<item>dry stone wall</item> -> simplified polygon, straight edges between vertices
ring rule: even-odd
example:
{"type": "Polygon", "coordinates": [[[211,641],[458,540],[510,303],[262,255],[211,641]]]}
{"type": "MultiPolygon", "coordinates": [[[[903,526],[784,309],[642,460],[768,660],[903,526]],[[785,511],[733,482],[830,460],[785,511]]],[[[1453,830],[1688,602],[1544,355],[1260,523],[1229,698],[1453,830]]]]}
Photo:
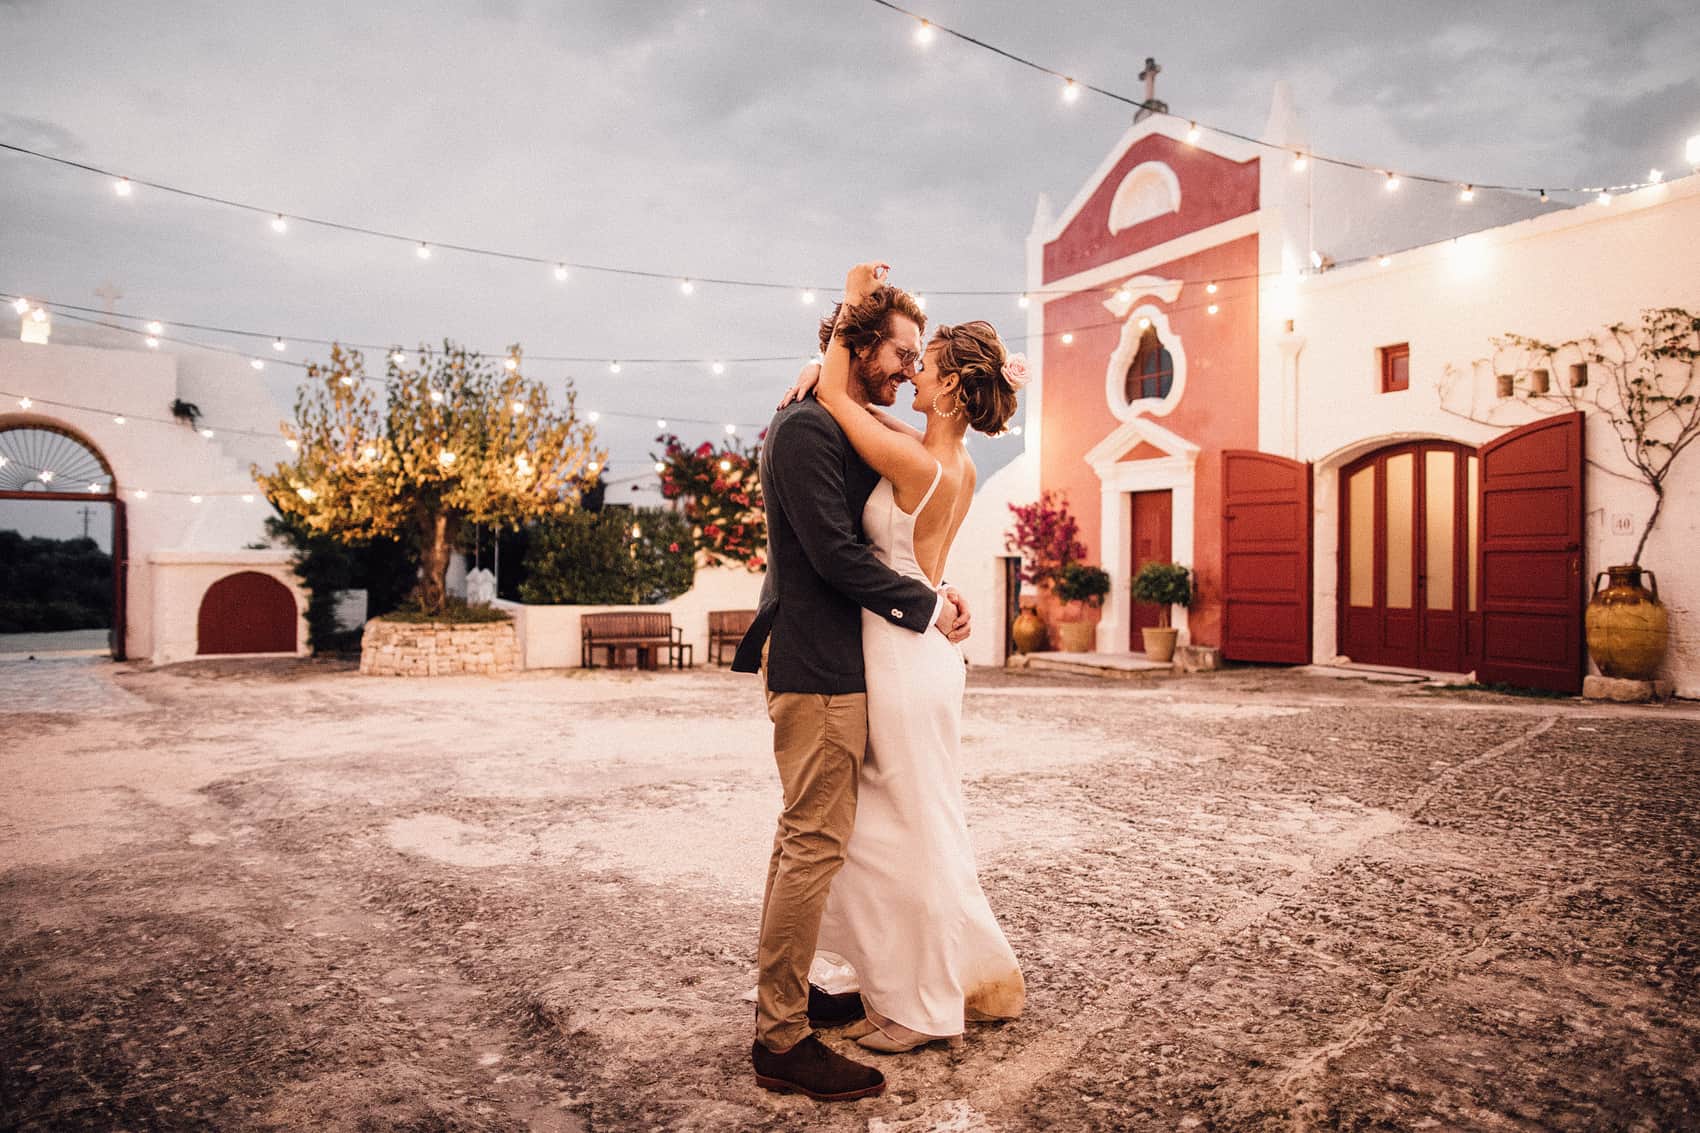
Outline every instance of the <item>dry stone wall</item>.
{"type": "Polygon", "coordinates": [[[374,619],[367,622],[362,636],[361,673],[371,675],[427,676],[469,673],[489,674],[514,672],[519,668],[519,647],[512,621],[470,624],[404,623],[374,619]]]}

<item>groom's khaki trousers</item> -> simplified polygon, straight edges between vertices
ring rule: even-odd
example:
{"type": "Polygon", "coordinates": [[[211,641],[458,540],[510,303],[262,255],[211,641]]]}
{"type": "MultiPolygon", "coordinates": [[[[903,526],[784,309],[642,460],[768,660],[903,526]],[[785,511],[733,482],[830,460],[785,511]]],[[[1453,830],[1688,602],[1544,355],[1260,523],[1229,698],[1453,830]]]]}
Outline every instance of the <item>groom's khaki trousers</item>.
{"type": "Polygon", "coordinates": [[[757,1039],[770,1050],[784,1051],[808,1035],[808,978],[831,880],[844,863],[847,845],[855,822],[858,784],[868,740],[867,701],[865,692],[835,695],[767,692],[768,712],[774,726],[774,754],[783,789],[783,804],[768,870],[758,948],[757,1039]]]}

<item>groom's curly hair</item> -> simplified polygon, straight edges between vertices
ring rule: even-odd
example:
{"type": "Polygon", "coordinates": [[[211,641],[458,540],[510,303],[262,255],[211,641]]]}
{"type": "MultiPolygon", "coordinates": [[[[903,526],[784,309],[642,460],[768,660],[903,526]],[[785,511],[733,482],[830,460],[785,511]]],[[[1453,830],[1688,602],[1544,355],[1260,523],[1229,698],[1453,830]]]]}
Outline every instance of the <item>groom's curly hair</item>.
{"type": "MultiPolygon", "coordinates": [[[[846,315],[846,325],[840,331],[840,336],[853,357],[861,357],[875,349],[880,338],[888,332],[890,316],[895,313],[913,319],[923,335],[928,321],[916,298],[905,290],[888,285],[877,288],[863,303],[850,308],[846,315]]],[[[843,304],[838,302],[821,321],[819,329],[819,346],[823,353],[831,340],[833,328],[843,304]]]]}

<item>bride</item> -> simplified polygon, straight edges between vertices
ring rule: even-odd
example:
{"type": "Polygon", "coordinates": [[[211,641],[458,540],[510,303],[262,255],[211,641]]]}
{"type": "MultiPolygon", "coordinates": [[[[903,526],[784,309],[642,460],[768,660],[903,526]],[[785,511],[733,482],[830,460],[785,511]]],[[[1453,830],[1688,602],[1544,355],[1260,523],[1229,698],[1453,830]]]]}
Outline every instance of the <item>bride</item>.
{"type": "MultiPolygon", "coordinates": [[[[870,1050],[894,1053],[964,1033],[965,1020],[1012,1019],[1023,1010],[1025,991],[1020,967],[981,890],[963,809],[959,744],[966,669],[959,648],[939,633],[914,634],[864,610],[862,628],[869,721],[868,750],[858,786],[857,816],[844,865],[832,882],[816,949],[843,958],[855,970],[867,1017],[845,1033],[870,1050]]],[[[951,545],[971,504],[977,473],[963,442],[969,427],[994,436],[1006,427],[1026,378],[1024,358],[1008,355],[991,324],[979,321],[936,329],[917,365],[913,408],[926,416],[924,432],[859,403],[849,395],[851,355],[835,329],[817,376],[810,366],[786,400],[814,391],[864,461],[882,477],[863,510],[863,529],[879,558],[894,570],[938,586],[951,545]]],[[[841,312],[854,308],[882,286],[888,265],[866,262],[849,271],[841,312]]]]}

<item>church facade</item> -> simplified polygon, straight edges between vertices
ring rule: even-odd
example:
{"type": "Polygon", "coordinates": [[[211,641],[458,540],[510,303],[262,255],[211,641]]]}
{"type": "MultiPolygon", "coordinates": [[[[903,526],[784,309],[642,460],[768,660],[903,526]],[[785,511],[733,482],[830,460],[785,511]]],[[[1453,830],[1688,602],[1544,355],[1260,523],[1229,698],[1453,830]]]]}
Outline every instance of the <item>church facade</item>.
{"type": "MultiPolygon", "coordinates": [[[[1173,559],[1194,569],[1197,600],[1175,618],[1184,643],[1218,648],[1225,660],[1298,664],[1336,661],[1478,675],[1478,679],[1575,692],[1589,670],[1581,622],[1593,573],[1629,559],[1655,498],[1624,460],[1615,432],[1587,389],[1553,385],[1540,397],[1495,340],[1513,332],[1557,343],[1669,306],[1700,310],[1700,279],[1671,248],[1700,246],[1700,176],[1659,184],[1602,203],[1556,209],[1498,225],[1453,203],[1395,202],[1368,174],[1321,194],[1300,160],[1307,144],[1283,90],[1278,90],[1262,146],[1194,132],[1166,115],[1137,120],[1060,212],[1041,199],[1027,245],[1029,390],[1023,455],[987,481],[950,567],[987,609],[1007,608],[1007,507],[1052,489],[1067,496],[1089,554],[1113,579],[1096,631],[1098,652],[1136,653],[1157,612],[1132,601],[1129,581],[1144,561],[1173,559]]],[[[1667,504],[1641,558],[1656,573],[1675,628],[1666,674],[1684,695],[1700,695],[1700,633],[1684,632],[1700,602],[1700,524],[1693,509],[1667,504]]],[[[1689,456],[1667,486],[1669,501],[1700,495],[1700,470],[1689,456]]],[[[1004,645],[993,632],[969,647],[973,661],[998,663],[1004,645]]]]}

